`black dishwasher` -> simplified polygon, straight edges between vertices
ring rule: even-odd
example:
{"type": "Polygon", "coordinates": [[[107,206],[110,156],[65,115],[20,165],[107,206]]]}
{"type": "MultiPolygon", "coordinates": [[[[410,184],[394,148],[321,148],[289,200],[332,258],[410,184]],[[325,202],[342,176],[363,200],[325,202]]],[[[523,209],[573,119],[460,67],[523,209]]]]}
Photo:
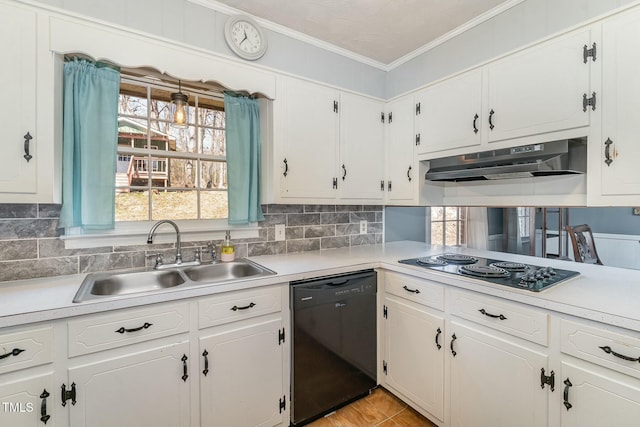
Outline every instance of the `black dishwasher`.
{"type": "Polygon", "coordinates": [[[369,393],[377,385],[376,374],[376,304],[377,278],[375,270],[368,270],[355,273],[325,277],[311,280],[292,282],[291,300],[293,332],[292,351],[292,425],[303,425],[369,393]]]}

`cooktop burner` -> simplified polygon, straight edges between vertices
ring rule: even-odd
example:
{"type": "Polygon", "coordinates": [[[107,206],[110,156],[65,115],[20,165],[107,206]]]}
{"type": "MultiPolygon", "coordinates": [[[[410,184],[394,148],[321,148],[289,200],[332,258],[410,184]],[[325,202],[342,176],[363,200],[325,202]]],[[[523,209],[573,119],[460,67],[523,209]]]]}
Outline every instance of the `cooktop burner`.
{"type": "Polygon", "coordinates": [[[453,253],[444,253],[439,255],[401,260],[400,263],[443,272],[450,274],[469,277],[491,283],[537,292],[579,275],[578,272],[528,264],[498,260],[453,253]]]}
{"type": "Polygon", "coordinates": [[[491,264],[491,266],[492,266],[506,270],[510,271],[523,272],[527,270],[528,266],[524,264],[520,263],[510,262],[496,262],[491,264]]]}
{"type": "Polygon", "coordinates": [[[437,259],[451,263],[458,264],[474,264],[479,260],[473,257],[461,254],[450,253],[447,253],[437,256],[437,259]]]}
{"type": "Polygon", "coordinates": [[[449,264],[445,261],[440,259],[434,258],[425,257],[423,258],[419,258],[415,261],[419,264],[427,266],[443,266],[449,264]]]}
{"type": "Polygon", "coordinates": [[[459,267],[459,272],[463,274],[476,277],[487,278],[501,278],[510,277],[511,273],[505,269],[497,267],[493,264],[494,265],[466,265],[459,267]]]}

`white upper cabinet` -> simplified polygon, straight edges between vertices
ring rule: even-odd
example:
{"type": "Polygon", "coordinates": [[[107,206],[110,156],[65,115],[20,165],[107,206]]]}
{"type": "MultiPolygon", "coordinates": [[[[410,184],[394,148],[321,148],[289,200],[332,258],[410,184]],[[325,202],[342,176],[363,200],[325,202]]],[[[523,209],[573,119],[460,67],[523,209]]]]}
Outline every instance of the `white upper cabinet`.
{"type": "Polygon", "coordinates": [[[590,122],[590,112],[597,107],[597,96],[590,91],[590,72],[593,58],[584,56],[584,47],[591,45],[590,30],[585,29],[569,33],[521,51],[486,66],[487,84],[487,103],[483,130],[489,142],[572,129],[588,126],[590,122]],[[593,98],[596,105],[583,105],[593,98]]]}
{"type": "Polygon", "coordinates": [[[380,181],[384,179],[384,126],[381,120],[385,104],[371,98],[341,92],[326,86],[291,78],[283,78],[274,117],[274,179],[279,179],[280,189],[272,193],[283,202],[322,203],[349,202],[371,202],[382,201],[384,195],[380,188],[380,181]]]}
{"type": "Polygon", "coordinates": [[[482,100],[482,69],[476,69],[427,88],[419,92],[416,96],[416,119],[415,126],[417,153],[422,154],[457,148],[479,145],[481,141],[480,127],[483,123],[481,100],[482,100]]]}
{"type": "Polygon", "coordinates": [[[0,9],[0,38],[5,41],[0,47],[0,51],[4,64],[0,69],[0,85],[5,102],[0,103],[0,127],[3,131],[3,154],[0,160],[0,193],[37,193],[37,166],[41,160],[38,147],[41,143],[39,133],[36,128],[36,68],[37,60],[36,37],[36,13],[32,10],[1,4],[0,9]]]}
{"type": "Polygon", "coordinates": [[[413,96],[409,95],[391,102],[387,106],[387,122],[385,142],[386,174],[386,179],[381,183],[381,187],[384,191],[386,204],[414,204],[417,196],[418,185],[421,179],[419,175],[414,153],[415,144],[414,133],[414,101],[413,96]]]}
{"type": "Polygon", "coordinates": [[[492,149],[494,142],[501,147],[522,145],[533,142],[542,142],[555,139],[586,136],[594,108],[599,108],[597,95],[590,87],[593,60],[588,51],[591,45],[591,30],[581,29],[549,40],[511,54],[428,87],[416,94],[416,123],[417,153],[420,159],[425,159],[492,149]]]}
{"type": "Polygon", "coordinates": [[[384,103],[369,98],[343,93],[340,98],[340,173],[338,186],[340,190],[340,197],[348,199],[359,199],[382,200],[383,194],[380,187],[380,181],[384,179],[384,125],[383,120],[384,103]]]}
{"type": "Polygon", "coordinates": [[[329,200],[336,198],[337,180],[336,164],[338,145],[338,112],[333,110],[339,99],[339,93],[331,88],[286,77],[283,81],[282,104],[281,114],[276,117],[280,126],[276,144],[281,144],[280,159],[274,160],[281,163],[280,177],[281,185],[280,196],[286,198],[312,198],[329,200]]]}
{"type": "Polygon", "coordinates": [[[590,160],[589,167],[593,172],[589,186],[594,189],[589,195],[589,204],[594,204],[638,206],[640,202],[640,173],[638,173],[638,161],[640,157],[640,144],[638,138],[638,113],[640,109],[640,40],[640,10],[635,9],[606,20],[602,23],[602,77],[602,124],[601,133],[595,133],[590,145],[590,160]]]}

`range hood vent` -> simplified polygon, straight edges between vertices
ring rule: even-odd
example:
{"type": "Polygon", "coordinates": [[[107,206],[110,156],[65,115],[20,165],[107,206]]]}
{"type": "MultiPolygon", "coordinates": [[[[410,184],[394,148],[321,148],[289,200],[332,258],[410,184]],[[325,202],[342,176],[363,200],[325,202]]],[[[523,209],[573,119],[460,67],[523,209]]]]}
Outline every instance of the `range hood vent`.
{"type": "Polygon", "coordinates": [[[586,138],[562,140],[503,149],[493,150],[430,160],[430,167],[425,176],[427,181],[468,181],[487,180],[575,174],[581,174],[586,172],[586,138]]]}

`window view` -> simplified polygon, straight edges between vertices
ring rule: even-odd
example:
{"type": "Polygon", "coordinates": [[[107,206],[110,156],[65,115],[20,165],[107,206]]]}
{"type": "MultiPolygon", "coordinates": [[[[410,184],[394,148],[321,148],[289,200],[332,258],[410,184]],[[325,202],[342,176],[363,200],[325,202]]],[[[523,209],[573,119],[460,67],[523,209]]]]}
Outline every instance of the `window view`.
{"type": "Polygon", "coordinates": [[[461,245],[466,243],[466,207],[431,207],[431,244],[452,246],[455,245],[461,245]]]}
{"type": "Polygon", "coordinates": [[[172,127],[169,109],[171,93],[178,92],[178,85],[173,86],[155,79],[130,76],[123,73],[121,80],[118,120],[118,146],[116,179],[116,221],[143,221],[165,219],[227,219],[227,186],[224,109],[222,96],[199,89],[182,87],[182,92],[189,95],[189,122],[186,128],[172,127]]]}
{"type": "Polygon", "coordinates": [[[531,230],[530,231],[531,217],[531,208],[525,207],[517,207],[518,228],[519,232],[519,238],[530,238],[531,230]]]}

